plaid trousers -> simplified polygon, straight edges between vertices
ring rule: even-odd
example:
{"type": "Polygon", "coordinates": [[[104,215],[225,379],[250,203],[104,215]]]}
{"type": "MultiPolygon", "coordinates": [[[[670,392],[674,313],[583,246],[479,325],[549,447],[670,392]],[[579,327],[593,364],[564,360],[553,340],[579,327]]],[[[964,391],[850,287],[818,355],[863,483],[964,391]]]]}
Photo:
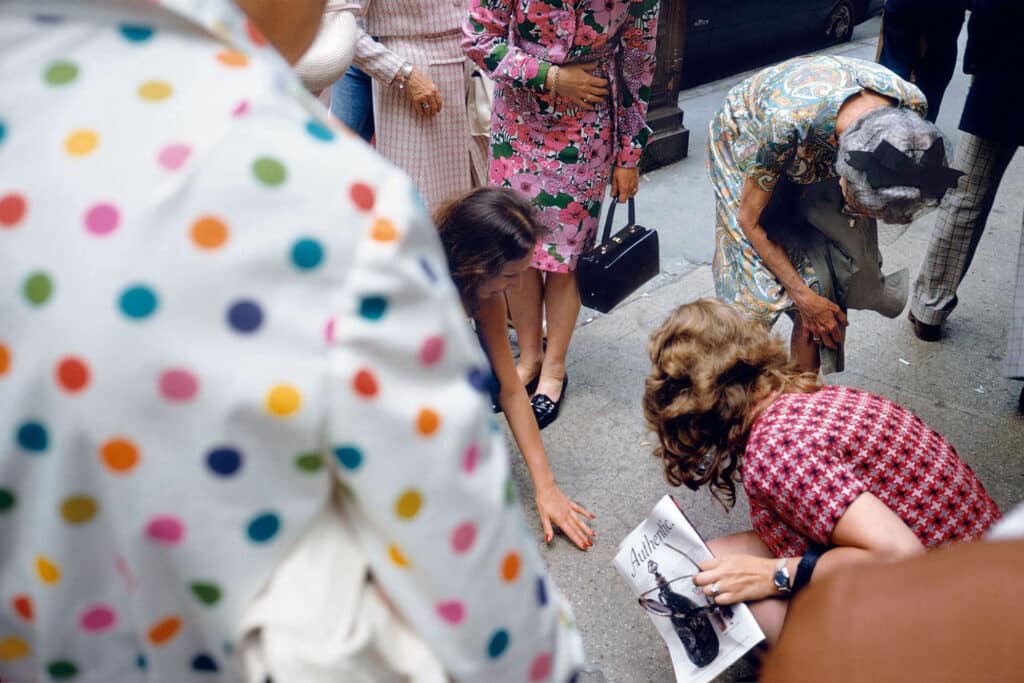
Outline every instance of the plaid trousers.
{"type": "Polygon", "coordinates": [[[1007,353],[1007,376],[1014,379],[1024,380],[1024,220],[1022,220],[1022,237],[1018,257],[1013,312],[1008,338],[1007,353]]]}

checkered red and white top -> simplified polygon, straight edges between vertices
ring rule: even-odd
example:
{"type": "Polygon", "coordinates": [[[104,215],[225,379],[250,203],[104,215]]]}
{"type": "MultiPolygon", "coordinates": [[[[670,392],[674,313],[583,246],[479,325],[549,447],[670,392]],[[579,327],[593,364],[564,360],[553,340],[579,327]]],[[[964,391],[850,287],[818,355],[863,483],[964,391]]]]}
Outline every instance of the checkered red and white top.
{"type": "Polygon", "coordinates": [[[903,519],[927,548],[980,537],[1000,516],[999,510],[969,466],[960,459],[951,445],[910,411],[882,397],[864,391],[840,386],[827,386],[812,394],[786,393],[774,401],[753,424],[741,467],[743,484],[749,499],[752,528],[776,556],[800,556],[812,541],[826,546],[835,526],[848,507],[861,493],[871,492],[903,519]]]}

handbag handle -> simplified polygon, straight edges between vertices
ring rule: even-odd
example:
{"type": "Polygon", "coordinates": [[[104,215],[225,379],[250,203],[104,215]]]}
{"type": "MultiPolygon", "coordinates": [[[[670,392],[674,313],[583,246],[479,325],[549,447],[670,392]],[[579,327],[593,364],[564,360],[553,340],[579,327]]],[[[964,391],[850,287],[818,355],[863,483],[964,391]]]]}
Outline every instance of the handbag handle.
{"type": "MultiPolygon", "coordinates": [[[[619,203],[612,198],[612,202],[608,210],[602,237],[601,243],[606,242],[610,238],[616,206],[619,203]]],[[[635,217],[635,201],[633,197],[628,198],[628,216],[629,220],[628,225],[631,226],[636,224],[635,217]]]]}

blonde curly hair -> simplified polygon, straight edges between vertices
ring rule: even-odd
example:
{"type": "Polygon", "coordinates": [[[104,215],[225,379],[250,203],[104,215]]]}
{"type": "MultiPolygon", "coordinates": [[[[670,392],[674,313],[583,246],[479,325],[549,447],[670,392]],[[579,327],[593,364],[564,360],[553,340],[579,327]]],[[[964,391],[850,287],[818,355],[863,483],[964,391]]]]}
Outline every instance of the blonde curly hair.
{"type": "Polygon", "coordinates": [[[759,403],[764,398],[787,392],[813,393],[822,387],[818,375],[799,371],[791,361],[782,341],[770,336],[768,329],[756,321],[746,318],[736,309],[716,299],[703,298],[679,307],[652,336],[648,349],[653,368],[645,384],[643,410],[648,427],[657,434],[659,442],[653,453],[662,460],[667,481],[674,486],[685,485],[694,490],[706,484],[715,498],[730,508],[735,502],[736,482],[740,480],[739,467],[759,403]]]}

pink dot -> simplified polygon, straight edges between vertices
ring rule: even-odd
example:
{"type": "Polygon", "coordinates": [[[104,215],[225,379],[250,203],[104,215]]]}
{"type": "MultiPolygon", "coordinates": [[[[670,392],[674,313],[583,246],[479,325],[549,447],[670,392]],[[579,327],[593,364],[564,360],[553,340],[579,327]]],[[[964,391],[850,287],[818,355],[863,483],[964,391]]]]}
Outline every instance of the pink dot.
{"type": "Polygon", "coordinates": [[[169,401],[187,401],[193,398],[198,391],[198,381],[192,373],[181,369],[175,369],[164,372],[159,379],[159,391],[169,401]]]}
{"type": "Polygon", "coordinates": [[[158,158],[158,163],[167,170],[175,171],[181,168],[190,156],[192,150],[189,146],[182,144],[168,144],[159,151],[158,158]]]}
{"type": "Polygon", "coordinates": [[[451,539],[451,544],[454,551],[458,554],[462,554],[468,551],[472,546],[476,539],[477,532],[475,524],[467,522],[458,526],[453,533],[451,539]]]}
{"type": "Polygon", "coordinates": [[[537,682],[545,680],[549,677],[551,669],[551,657],[549,653],[543,653],[533,660],[529,670],[529,678],[531,682],[537,682]]]}
{"type": "Polygon", "coordinates": [[[440,336],[434,336],[426,339],[421,348],[419,356],[421,363],[427,367],[432,366],[441,361],[443,357],[445,348],[444,341],[440,336]]]}
{"type": "Polygon", "coordinates": [[[332,344],[334,342],[335,334],[335,319],[331,317],[327,322],[324,327],[324,334],[325,340],[328,344],[332,344]]]}
{"type": "Polygon", "coordinates": [[[243,99],[244,100],[239,101],[232,111],[232,115],[236,117],[240,117],[246,115],[249,110],[249,105],[248,101],[243,99]]]}
{"type": "Polygon", "coordinates": [[[462,467],[467,474],[471,474],[475,469],[478,463],[480,451],[478,446],[474,443],[467,448],[464,455],[462,467]]]}
{"type": "Polygon", "coordinates": [[[118,209],[114,205],[107,203],[97,203],[88,209],[84,217],[84,225],[88,231],[97,236],[102,236],[108,234],[116,229],[119,223],[120,217],[118,209]]]}
{"type": "Polygon", "coordinates": [[[463,620],[465,615],[465,609],[463,603],[456,601],[440,602],[436,606],[437,612],[441,618],[450,623],[457,624],[463,620]]]}
{"type": "Polygon", "coordinates": [[[103,631],[113,626],[117,620],[117,614],[110,606],[99,604],[91,607],[81,614],[80,621],[80,625],[83,630],[93,633],[103,631]]]}
{"type": "Polygon", "coordinates": [[[185,532],[184,524],[177,518],[172,516],[159,516],[151,519],[146,526],[146,535],[156,542],[169,545],[176,545],[183,539],[185,532]]]}

